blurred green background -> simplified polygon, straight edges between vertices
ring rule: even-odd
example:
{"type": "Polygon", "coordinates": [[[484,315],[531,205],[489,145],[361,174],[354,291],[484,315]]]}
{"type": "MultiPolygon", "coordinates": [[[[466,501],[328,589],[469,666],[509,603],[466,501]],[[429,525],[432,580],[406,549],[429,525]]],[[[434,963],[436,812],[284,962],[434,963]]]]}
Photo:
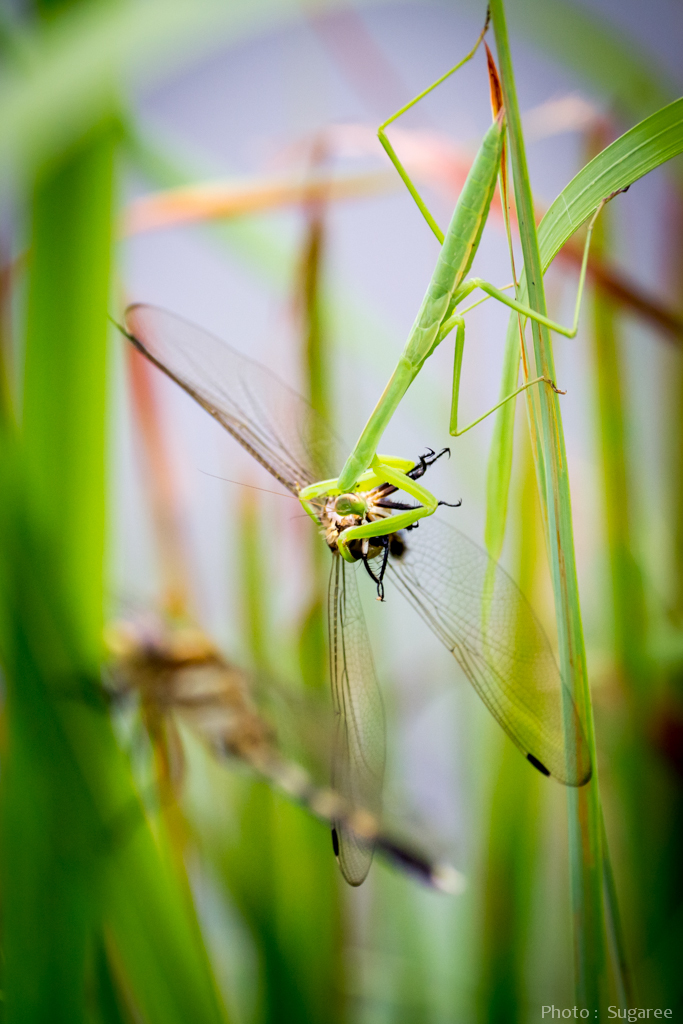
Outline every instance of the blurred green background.
{"type": "MultiPolygon", "coordinates": [[[[463,872],[468,886],[459,897],[440,894],[378,859],[360,890],[345,887],[334,862],[328,829],[235,763],[219,762],[185,724],[141,697],[117,694],[112,622],[165,621],[200,626],[230,661],[285,689],[273,719],[294,757],[326,760],[325,554],[296,503],[274,493],[273,481],[181,391],[131,358],[113,325],[129,301],[153,302],[190,318],[277,371],[353,442],[392,369],[434,266],[438,247],[373,140],[375,126],[466,53],[486,13],[476,0],[399,3],[45,1],[3,4],[0,21],[0,648],[4,694],[1,741],[1,1011],[10,1022],[478,1022],[541,1021],[544,1006],[575,1006],[566,792],[531,770],[489,717],[451,658],[394,592],[379,606],[369,581],[363,596],[388,718],[387,819],[404,837],[463,872]]],[[[568,455],[581,602],[596,724],[600,786],[613,875],[606,874],[609,1005],[682,1010],[683,888],[680,871],[683,763],[683,342],[680,160],[679,156],[637,183],[602,215],[579,338],[554,341],[568,455]]],[[[676,4],[510,0],[506,11],[539,215],[590,157],[680,93],[683,18],[676,4]]],[[[485,60],[480,56],[408,116],[396,136],[440,223],[447,223],[467,164],[490,120],[485,60]]],[[[529,598],[554,643],[553,599],[524,409],[520,403],[503,563],[529,598]]],[[[411,456],[448,444],[450,354],[429,362],[385,435],[385,450],[411,456]]],[[[435,467],[431,488],[442,498],[464,501],[454,522],[483,545],[491,422],[452,443],[452,459],[435,467]]],[[[471,314],[463,381],[465,421],[497,400],[507,317],[490,302],[471,314]]],[[[502,219],[492,216],[473,270],[503,284],[511,273],[502,219]]],[[[546,277],[551,316],[569,321],[576,288],[576,261],[564,256],[546,277]]]]}

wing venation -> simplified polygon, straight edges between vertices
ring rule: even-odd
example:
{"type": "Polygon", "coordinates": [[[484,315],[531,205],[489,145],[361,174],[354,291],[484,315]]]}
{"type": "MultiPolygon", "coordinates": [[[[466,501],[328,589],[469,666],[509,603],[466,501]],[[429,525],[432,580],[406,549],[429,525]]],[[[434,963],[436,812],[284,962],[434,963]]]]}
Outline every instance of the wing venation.
{"type": "Polygon", "coordinates": [[[404,534],[406,549],[401,558],[389,558],[391,579],[452,654],[492,714],[523,753],[544,765],[554,777],[565,784],[578,786],[588,782],[591,772],[590,757],[584,733],[573,699],[562,680],[546,636],[530,605],[508,574],[479,547],[458,530],[432,516],[417,530],[404,534]],[[573,742],[565,743],[565,723],[570,724],[573,742]]]}
{"type": "Polygon", "coordinates": [[[188,393],[246,448],[269,472],[294,494],[315,481],[333,476],[339,464],[338,443],[327,424],[304,399],[265,367],[236,351],[226,343],[195,325],[163,309],[146,305],[135,305],[128,308],[125,317],[129,337],[144,354],[188,393]]]}
{"type": "MultiPolygon", "coordinates": [[[[384,709],[374,668],[368,635],[356,582],[355,567],[347,565],[339,555],[334,555],[330,578],[328,602],[330,669],[333,703],[336,720],[332,776],[332,785],[348,802],[351,807],[364,808],[379,820],[381,816],[385,752],[384,709]]],[[[337,822],[336,827],[339,846],[338,858],[343,875],[351,885],[359,886],[366,876],[372,860],[373,844],[358,836],[344,822],[337,822]]]]}

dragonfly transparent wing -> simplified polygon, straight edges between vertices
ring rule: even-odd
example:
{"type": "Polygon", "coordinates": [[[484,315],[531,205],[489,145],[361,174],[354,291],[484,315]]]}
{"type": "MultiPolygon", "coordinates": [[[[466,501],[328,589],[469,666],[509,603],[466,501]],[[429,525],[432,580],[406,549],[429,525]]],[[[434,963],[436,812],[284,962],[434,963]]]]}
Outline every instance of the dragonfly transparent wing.
{"type": "Polygon", "coordinates": [[[396,585],[452,654],[485,704],[513,741],[530,761],[565,784],[578,786],[588,782],[591,772],[589,751],[573,699],[563,683],[546,636],[531,607],[510,577],[477,545],[451,526],[431,516],[419,529],[403,533],[405,553],[389,560],[390,573],[396,585]],[[573,727],[575,742],[565,745],[563,715],[573,727]]]}
{"type": "MultiPolygon", "coordinates": [[[[136,347],[220,422],[267,470],[295,495],[307,484],[334,476],[340,464],[337,442],[327,424],[314,412],[307,402],[264,367],[232,349],[226,343],[181,318],[156,307],[135,304],[126,311],[127,334],[136,347]]],[[[336,719],[333,785],[352,807],[362,808],[378,819],[381,811],[381,794],[384,766],[384,715],[354,573],[345,570],[341,557],[334,557],[329,603],[331,677],[336,719]]],[[[339,821],[337,829],[341,870],[351,884],[361,884],[372,861],[372,842],[363,842],[358,834],[339,821]]]]}
{"type": "Polygon", "coordinates": [[[303,487],[318,480],[333,477],[340,463],[337,454],[338,444],[329,427],[304,399],[266,368],[231,348],[228,344],[180,317],[159,308],[135,304],[127,309],[125,319],[129,338],[143,354],[187,392],[230,432],[261,464],[295,495],[303,487]]]}
{"type": "MultiPolygon", "coordinates": [[[[385,757],[384,709],[375,674],[369,640],[357,586],[354,567],[349,567],[339,555],[334,555],[328,594],[328,617],[330,633],[330,668],[333,702],[336,720],[333,761],[332,785],[352,806],[364,808],[379,819],[381,815],[381,802],[385,757]]],[[[367,875],[373,856],[373,843],[365,841],[343,822],[336,822],[335,826],[338,843],[338,858],[343,875],[351,885],[360,885],[367,875]]]]}

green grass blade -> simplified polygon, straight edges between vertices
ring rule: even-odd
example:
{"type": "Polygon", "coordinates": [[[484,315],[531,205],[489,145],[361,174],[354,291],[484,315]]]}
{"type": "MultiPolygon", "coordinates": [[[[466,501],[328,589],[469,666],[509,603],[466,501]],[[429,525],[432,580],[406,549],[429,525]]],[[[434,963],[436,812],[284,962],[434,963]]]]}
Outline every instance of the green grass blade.
{"type": "MultiPolygon", "coordinates": [[[[617,309],[613,301],[596,288],[592,306],[592,333],[601,453],[601,474],[604,492],[604,517],[611,575],[614,636],[617,671],[628,688],[634,708],[641,701],[649,675],[646,663],[647,631],[646,603],[642,576],[636,562],[631,534],[632,514],[627,457],[626,413],[622,371],[617,332],[617,309]]],[[[627,960],[617,895],[603,818],[604,887],[607,925],[611,941],[612,956],[621,1006],[634,1005],[633,986],[627,960]]],[[[599,255],[603,255],[608,246],[610,210],[608,207],[594,231],[593,245],[599,255]]]]}
{"type": "Polygon", "coordinates": [[[189,1020],[210,1024],[226,1024],[226,1012],[219,1000],[206,953],[182,887],[178,883],[169,853],[159,849],[148,827],[140,823],[137,828],[129,828],[129,836],[108,864],[105,878],[104,921],[124,977],[137,1005],[151,1024],[183,1024],[189,1020]]]}
{"type": "Polygon", "coordinates": [[[129,1024],[129,1017],[126,1011],[125,1002],[120,992],[113,973],[109,955],[103,937],[95,938],[92,971],[96,1019],[99,1024],[129,1024]]]}
{"type": "MultiPolygon", "coordinates": [[[[542,267],[546,270],[559,250],[584,221],[596,210],[601,200],[617,190],[625,188],[657,167],[683,152],[683,97],[653,114],[621,136],[589,162],[569,183],[554,201],[546,213],[538,229],[538,238],[542,267]]],[[[626,202],[628,197],[618,197],[615,202],[626,202]]]]}
{"type": "MultiPolygon", "coordinates": [[[[525,1018],[525,962],[527,957],[533,889],[539,855],[541,776],[531,772],[509,740],[502,733],[498,738],[497,768],[490,807],[488,844],[484,883],[482,929],[479,982],[479,1019],[488,1024],[501,1024],[525,1018]]],[[[524,594],[531,595],[544,549],[534,471],[530,448],[527,443],[522,485],[520,489],[520,513],[519,562],[515,575],[524,594]]]]}
{"type": "MultiPolygon", "coordinates": [[[[8,606],[3,656],[8,677],[8,726],[11,737],[4,790],[3,834],[6,904],[7,1013],[23,1019],[81,1019],[87,937],[96,913],[92,893],[98,880],[98,862],[82,852],[95,844],[99,825],[64,729],[78,731],[79,710],[67,706],[63,691],[79,694],[79,677],[96,677],[101,642],[104,534],[104,393],[114,137],[106,124],[67,158],[43,173],[35,189],[24,396],[24,465],[10,467],[15,502],[5,533],[5,600],[8,606]],[[44,605],[37,590],[35,534],[44,536],[44,605]],[[71,308],[85,287],[92,292],[70,325],[71,308]],[[59,600],[69,607],[59,629],[53,618],[59,600]],[[55,700],[61,700],[67,721],[59,721],[55,700]],[[73,829],[73,843],[65,845],[60,833],[73,829]],[[31,948],[37,934],[41,936],[40,947],[31,948]]],[[[8,455],[17,446],[9,436],[8,455]]]]}
{"type": "MultiPolygon", "coordinates": [[[[502,554],[507,518],[509,489],[512,469],[516,400],[510,400],[496,413],[487,469],[487,493],[485,533],[485,543],[491,558],[497,561],[502,554]]],[[[516,316],[509,318],[499,396],[500,400],[512,393],[518,385],[520,356],[519,321],[516,316]]]]}
{"type": "Polygon", "coordinates": [[[610,941],[617,995],[621,1007],[625,1009],[636,1005],[636,999],[626,946],[625,937],[614,875],[610,856],[606,831],[603,818],[602,836],[603,844],[603,871],[605,898],[605,910],[606,924],[610,941]]]}
{"type": "MultiPolygon", "coordinates": [[[[562,675],[573,696],[584,724],[593,762],[594,777],[588,785],[577,790],[567,790],[570,813],[570,856],[573,896],[577,998],[581,1006],[596,1011],[603,1005],[606,992],[606,954],[602,883],[601,822],[593,725],[577,584],[568,475],[560,410],[556,394],[544,386],[529,404],[538,408],[539,436],[533,438],[536,466],[543,465],[541,501],[546,507],[550,561],[555,599],[562,675]]],[[[491,8],[509,129],[511,159],[529,304],[541,313],[546,312],[542,267],[533,214],[533,203],[528,174],[503,4],[502,0],[493,0],[491,8]]],[[[533,348],[526,355],[534,374],[555,378],[549,333],[532,321],[533,348]]],[[[568,745],[575,743],[577,738],[570,734],[565,737],[568,745]]]]}
{"type": "Polygon", "coordinates": [[[27,468],[41,525],[48,531],[76,620],[74,626],[88,647],[87,656],[93,668],[99,663],[103,622],[103,594],[105,494],[105,391],[112,208],[112,176],[115,135],[111,123],[104,123],[72,154],[41,174],[35,189],[24,380],[23,431],[27,468]]]}
{"type": "MultiPolygon", "coordinates": [[[[211,828],[211,838],[204,839],[207,855],[215,861],[229,897],[237,906],[253,936],[260,960],[261,1017],[268,1024],[286,1024],[305,1020],[315,1024],[334,1024],[340,1017],[344,1001],[337,996],[342,987],[342,953],[339,900],[339,877],[327,828],[262,782],[246,780],[231,787],[239,825],[235,838],[211,828]]],[[[270,532],[265,525],[256,492],[246,491],[242,501],[239,528],[239,589],[241,594],[242,626],[255,668],[271,672],[279,663],[267,598],[271,588],[263,547],[270,532]]],[[[324,644],[319,663],[304,665],[317,689],[326,684],[326,657],[324,644]]],[[[305,649],[305,658],[316,654],[316,649],[305,649]]]]}
{"type": "Polygon", "coordinates": [[[490,807],[490,818],[484,883],[479,988],[479,1019],[488,1024],[507,1024],[510,1020],[524,1020],[524,966],[538,844],[538,810],[541,779],[531,774],[515,748],[502,733],[499,738],[500,751],[496,760],[496,779],[490,807]]]}
{"type": "MultiPolygon", "coordinates": [[[[650,667],[647,663],[647,629],[646,598],[643,578],[634,555],[632,498],[628,465],[629,435],[620,339],[618,333],[617,310],[613,301],[597,289],[592,302],[592,327],[593,357],[600,440],[600,463],[604,500],[604,517],[610,568],[614,634],[617,669],[636,705],[642,701],[650,679],[650,667]]],[[[608,246],[608,228],[612,211],[608,207],[595,227],[593,244],[599,254],[608,246]]]]}
{"type": "Polygon", "coordinates": [[[0,535],[0,636],[7,687],[7,755],[3,765],[2,848],[6,1012],[8,1021],[79,1021],[85,1019],[85,979],[90,947],[105,925],[130,981],[132,996],[150,1022],[223,1021],[206,954],[192,923],[185,897],[148,829],[125,759],[115,741],[100,685],[105,519],[105,391],[115,129],[106,119],[71,151],[41,170],[34,193],[22,437],[5,427],[0,463],[3,520],[0,535]]]}

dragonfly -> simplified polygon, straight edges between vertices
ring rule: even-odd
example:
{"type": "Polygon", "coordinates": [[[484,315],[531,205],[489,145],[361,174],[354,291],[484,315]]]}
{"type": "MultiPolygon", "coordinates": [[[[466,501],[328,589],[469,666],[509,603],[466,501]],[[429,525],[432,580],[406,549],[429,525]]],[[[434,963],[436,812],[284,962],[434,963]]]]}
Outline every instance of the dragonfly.
{"type": "MultiPolygon", "coordinates": [[[[332,760],[332,788],[354,807],[362,807],[380,820],[385,759],[384,712],[355,571],[362,564],[383,596],[385,577],[393,583],[451,653],[494,717],[534,767],[568,785],[581,786],[591,778],[591,763],[583,728],[572,698],[559,673],[547,638],[531,607],[508,574],[477,545],[450,524],[433,517],[425,530],[402,521],[408,504],[395,499],[402,477],[390,475],[383,459],[381,471],[365,470],[352,493],[320,485],[340,463],[341,444],[323,418],[296,392],[265,367],[198,326],[164,309],[137,303],[126,310],[124,333],[139,351],[214,417],[281,485],[301,500],[332,554],[328,593],[329,663],[335,726],[332,760]],[[347,557],[342,557],[340,539],[351,523],[361,522],[371,529],[348,544],[347,557]],[[570,724],[575,742],[565,744],[566,723],[570,724]]],[[[373,842],[355,832],[347,818],[333,821],[333,846],[344,878],[353,886],[363,883],[372,861],[373,842]]],[[[430,452],[415,461],[399,463],[417,498],[424,491],[419,482],[439,456],[430,452]]]]}
{"type": "Polygon", "coordinates": [[[424,844],[393,833],[380,818],[362,806],[353,806],[338,790],[319,783],[309,769],[284,752],[282,741],[268,714],[268,700],[277,706],[277,717],[280,721],[289,704],[288,718],[294,717],[297,745],[318,760],[312,748],[325,729],[311,701],[295,700],[270,679],[265,682],[226,660],[207,634],[192,623],[175,621],[153,614],[112,622],[105,632],[111,659],[108,673],[114,697],[137,696],[146,722],[154,724],[150,734],[163,743],[166,771],[171,780],[182,775],[182,741],[173,726],[174,716],[195,733],[218,759],[239,762],[272,788],[305,808],[311,815],[337,828],[341,822],[363,844],[374,847],[394,866],[442,892],[456,895],[464,889],[465,877],[450,864],[427,853],[424,844]]]}

